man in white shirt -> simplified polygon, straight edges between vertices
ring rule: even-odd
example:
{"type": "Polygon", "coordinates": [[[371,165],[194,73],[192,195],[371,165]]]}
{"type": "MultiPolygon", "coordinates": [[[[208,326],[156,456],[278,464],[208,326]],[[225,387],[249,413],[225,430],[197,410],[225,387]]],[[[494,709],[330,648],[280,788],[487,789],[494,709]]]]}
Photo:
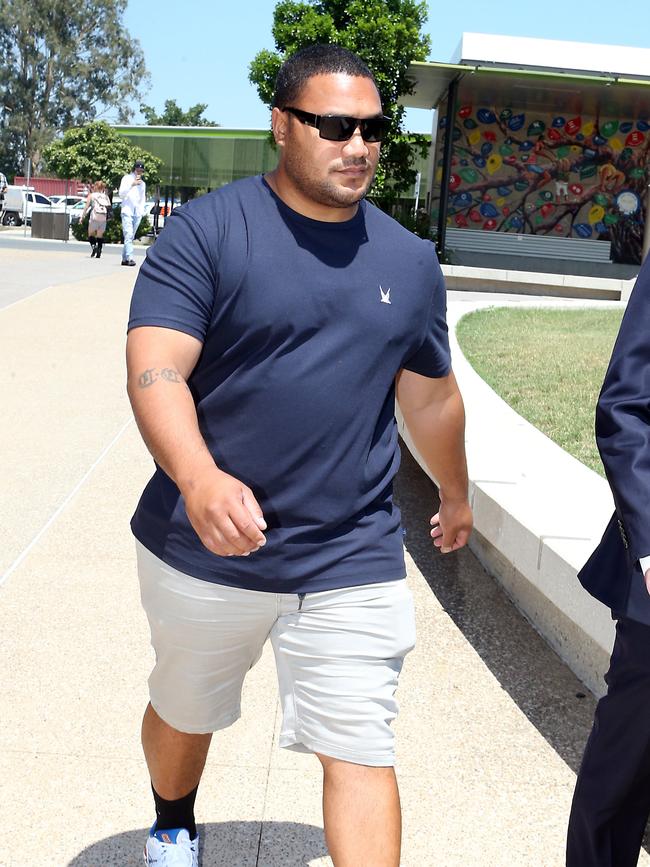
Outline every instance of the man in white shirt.
{"type": "Polygon", "coordinates": [[[119,195],[121,199],[121,216],[124,244],[121,264],[125,266],[135,266],[135,262],[132,257],[133,251],[133,241],[144,212],[146,196],[146,185],[142,177],[145,167],[141,160],[135,160],[132,172],[122,177],[119,189],[119,195]]]}

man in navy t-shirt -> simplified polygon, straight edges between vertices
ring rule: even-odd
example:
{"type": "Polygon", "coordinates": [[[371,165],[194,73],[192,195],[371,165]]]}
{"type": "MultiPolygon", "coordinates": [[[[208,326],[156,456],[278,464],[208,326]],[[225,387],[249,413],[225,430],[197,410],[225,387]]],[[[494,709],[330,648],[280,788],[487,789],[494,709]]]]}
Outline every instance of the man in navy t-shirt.
{"type": "Polygon", "coordinates": [[[144,849],[147,863],[196,864],[199,850],[193,806],[212,733],[238,719],[242,682],[270,636],[276,659],[283,718],[280,746],[316,753],[324,768],[324,831],[334,863],[398,867],[401,829],[391,724],[398,711],[394,696],[403,659],[414,643],[413,603],[406,585],[399,511],[392,500],[392,483],[399,461],[394,405],[396,395],[414,442],[440,485],[441,509],[431,520],[433,544],[445,553],[465,545],[471,529],[463,439],[464,409],[450,365],[443,280],[431,242],[420,240],[366,201],[387,124],[373,76],[359,58],[338,46],[306,48],[286,61],[278,75],[272,121],[280,156],[278,168],[267,176],[244,179],[177,209],[141,269],[132,300],[127,351],[130,396],[138,425],[157,465],[133,516],[142,597],[156,654],[142,736],[158,814],[144,849]]]}

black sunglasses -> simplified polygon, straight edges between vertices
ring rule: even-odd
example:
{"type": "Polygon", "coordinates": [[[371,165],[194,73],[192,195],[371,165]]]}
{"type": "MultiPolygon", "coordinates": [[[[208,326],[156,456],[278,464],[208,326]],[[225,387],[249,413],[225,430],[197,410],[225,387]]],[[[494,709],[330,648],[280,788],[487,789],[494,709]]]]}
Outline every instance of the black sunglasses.
{"type": "Polygon", "coordinates": [[[385,116],[378,116],[367,118],[359,118],[347,116],[313,114],[296,108],[287,106],[283,110],[292,114],[301,122],[318,130],[320,138],[331,141],[348,141],[359,127],[364,142],[380,142],[386,133],[391,119],[385,116]]]}

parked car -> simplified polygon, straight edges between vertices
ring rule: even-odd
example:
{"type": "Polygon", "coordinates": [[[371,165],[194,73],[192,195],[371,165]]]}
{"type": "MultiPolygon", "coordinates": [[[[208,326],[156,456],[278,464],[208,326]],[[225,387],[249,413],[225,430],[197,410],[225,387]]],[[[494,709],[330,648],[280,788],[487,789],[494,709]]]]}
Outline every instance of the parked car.
{"type": "Polygon", "coordinates": [[[84,198],[78,195],[55,195],[49,197],[53,207],[57,211],[70,211],[71,208],[80,202],[84,202],[84,198]]]}
{"type": "Polygon", "coordinates": [[[85,199],[82,199],[69,208],[68,212],[70,216],[71,223],[75,223],[79,222],[83,213],[85,205],[85,199]]]}
{"type": "Polygon", "coordinates": [[[46,196],[35,191],[31,188],[8,185],[5,196],[3,224],[10,226],[20,226],[25,222],[30,226],[32,213],[34,209],[40,210],[52,208],[51,200],[46,196]]]}

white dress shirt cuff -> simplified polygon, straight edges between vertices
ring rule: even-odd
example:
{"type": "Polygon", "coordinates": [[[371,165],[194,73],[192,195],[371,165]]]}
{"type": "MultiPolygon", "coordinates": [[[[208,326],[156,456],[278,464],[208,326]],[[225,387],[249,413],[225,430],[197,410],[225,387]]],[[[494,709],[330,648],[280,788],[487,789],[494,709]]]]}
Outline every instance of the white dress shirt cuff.
{"type": "Polygon", "coordinates": [[[639,558],[639,562],[644,576],[646,572],[650,567],[650,555],[643,557],[639,558]]]}

